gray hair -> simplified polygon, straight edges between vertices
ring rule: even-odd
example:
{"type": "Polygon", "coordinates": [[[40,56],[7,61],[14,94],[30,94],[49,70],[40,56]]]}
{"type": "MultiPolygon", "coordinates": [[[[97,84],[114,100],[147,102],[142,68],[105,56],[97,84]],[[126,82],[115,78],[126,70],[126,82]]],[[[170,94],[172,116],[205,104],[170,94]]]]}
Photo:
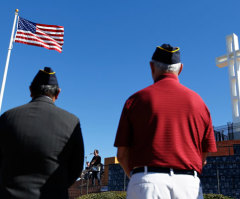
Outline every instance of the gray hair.
{"type": "Polygon", "coordinates": [[[154,64],[155,67],[162,71],[171,72],[179,72],[179,71],[181,67],[181,63],[171,64],[167,64],[153,60],[150,61],[154,64]]]}
{"type": "Polygon", "coordinates": [[[32,86],[31,84],[30,88],[31,92],[34,97],[36,97],[40,95],[45,95],[51,97],[55,97],[59,91],[59,89],[58,85],[46,85],[32,86]]]}

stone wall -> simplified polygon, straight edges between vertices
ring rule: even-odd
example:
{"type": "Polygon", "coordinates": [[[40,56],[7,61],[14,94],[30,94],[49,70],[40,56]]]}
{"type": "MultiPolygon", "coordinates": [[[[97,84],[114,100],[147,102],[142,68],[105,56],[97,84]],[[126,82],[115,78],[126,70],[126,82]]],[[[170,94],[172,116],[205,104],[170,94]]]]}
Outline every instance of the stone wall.
{"type": "Polygon", "coordinates": [[[217,152],[211,153],[209,153],[209,156],[215,156],[213,157],[220,156],[230,156],[234,155],[238,153],[239,156],[239,153],[235,150],[239,147],[236,146],[240,146],[240,140],[228,140],[226,141],[216,142],[217,146],[217,152]]]}

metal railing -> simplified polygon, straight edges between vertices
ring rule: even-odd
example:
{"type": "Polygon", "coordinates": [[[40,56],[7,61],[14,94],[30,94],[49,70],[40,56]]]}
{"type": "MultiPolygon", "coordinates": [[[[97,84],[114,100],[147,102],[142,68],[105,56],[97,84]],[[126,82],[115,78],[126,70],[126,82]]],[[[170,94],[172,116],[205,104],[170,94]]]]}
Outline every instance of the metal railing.
{"type": "Polygon", "coordinates": [[[232,140],[236,140],[240,139],[240,123],[234,123],[228,122],[227,125],[225,125],[214,127],[214,130],[216,141],[221,141],[232,140]]]}

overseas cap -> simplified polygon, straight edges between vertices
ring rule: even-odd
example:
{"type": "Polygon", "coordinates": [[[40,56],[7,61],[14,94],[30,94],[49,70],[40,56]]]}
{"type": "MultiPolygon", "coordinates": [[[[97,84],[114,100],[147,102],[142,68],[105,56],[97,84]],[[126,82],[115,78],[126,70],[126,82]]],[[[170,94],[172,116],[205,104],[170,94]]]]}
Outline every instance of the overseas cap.
{"type": "Polygon", "coordinates": [[[173,64],[180,63],[180,48],[177,47],[173,47],[169,44],[163,44],[162,46],[158,46],[155,51],[152,57],[152,60],[158,61],[167,64],[173,64]]]}
{"type": "Polygon", "coordinates": [[[45,67],[44,70],[39,70],[39,71],[34,78],[31,84],[31,87],[37,87],[41,85],[57,85],[58,87],[58,82],[54,71],[49,67],[45,67]]]}

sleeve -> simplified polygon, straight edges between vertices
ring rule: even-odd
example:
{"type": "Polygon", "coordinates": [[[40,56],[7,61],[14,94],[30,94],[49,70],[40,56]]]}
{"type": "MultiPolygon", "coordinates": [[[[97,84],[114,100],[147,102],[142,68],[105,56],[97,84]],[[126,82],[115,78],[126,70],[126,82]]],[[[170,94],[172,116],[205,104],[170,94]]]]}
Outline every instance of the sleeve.
{"type": "Polygon", "coordinates": [[[84,146],[82,134],[80,126],[80,122],[78,122],[70,139],[70,143],[72,144],[71,157],[70,161],[69,162],[69,186],[71,186],[80,175],[83,169],[84,157],[84,146]]]}
{"type": "Polygon", "coordinates": [[[132,129],[132,128],[129,116],[131,107],[133,102],[133,99],[131,98],[127,100],[123,108],[119,123],[118,127],[114,144],[115,147],[123,146],[127,146],[127,147],[131,145],[132,129]]]}
{"type": "Polygon", "coordinates": [[[90,166],[92,164],[95,159],[95,155],[90,162],[90,166]]]}
{"type": "Polygon", "coordinates": [[[208,121],[205,131],[204,136],[202,142],[202,152],[217,152],[216,142],[215,138],[214,133],[212,122],[212,120],[208,109],[207,108],[208,116],[208,121]]]}

